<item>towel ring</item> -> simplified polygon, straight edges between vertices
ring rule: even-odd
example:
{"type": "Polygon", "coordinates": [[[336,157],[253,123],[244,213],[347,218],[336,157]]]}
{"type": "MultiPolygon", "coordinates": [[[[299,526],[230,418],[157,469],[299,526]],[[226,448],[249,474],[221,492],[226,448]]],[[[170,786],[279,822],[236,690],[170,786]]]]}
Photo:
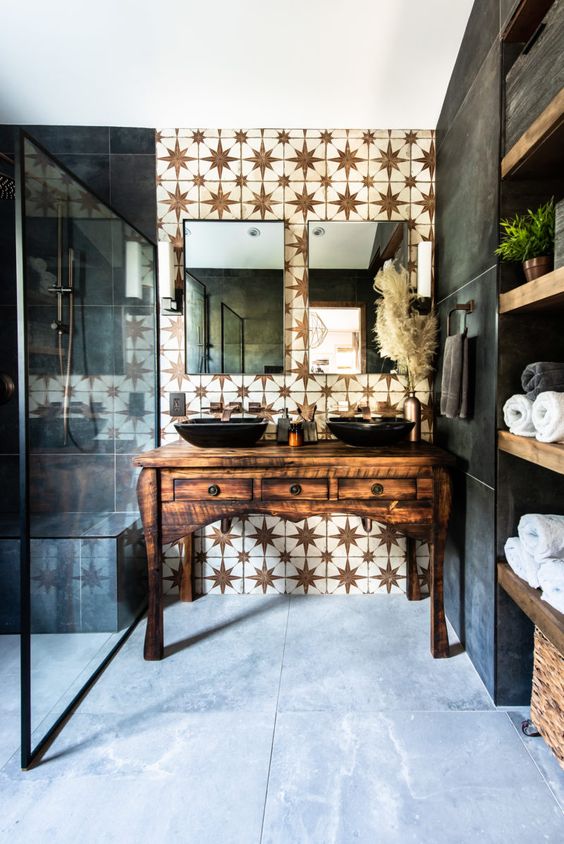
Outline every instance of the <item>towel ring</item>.
{"type": "Polygon", "coordinates": [[[463,331],[466,331],[466,320],[467,314],[471,314],[475,308],[475,300],[470,300],[469,302],[455,305],[448,313],[447,326],[447,336],[451,336],[451,320],[452,314],[458,311],[464,311],[463,326],[463,331]]]}

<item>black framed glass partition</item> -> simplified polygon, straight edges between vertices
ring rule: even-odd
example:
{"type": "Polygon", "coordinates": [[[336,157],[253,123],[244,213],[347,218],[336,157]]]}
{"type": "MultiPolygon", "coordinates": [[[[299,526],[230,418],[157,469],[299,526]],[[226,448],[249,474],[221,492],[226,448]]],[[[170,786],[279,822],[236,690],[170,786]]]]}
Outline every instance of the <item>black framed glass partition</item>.
{"type": "Polygon", "coordinates": [[[22,766],[27,766],[77,697],[126,635],[145,607],[146,583],[145,553],[135,491],[136,474],[131,462],[132,455],[157,443],[156,266],[155,245],[112,210],[28,136],[21,133],[17,206],[20,443],[22,634],[22,766]]]}

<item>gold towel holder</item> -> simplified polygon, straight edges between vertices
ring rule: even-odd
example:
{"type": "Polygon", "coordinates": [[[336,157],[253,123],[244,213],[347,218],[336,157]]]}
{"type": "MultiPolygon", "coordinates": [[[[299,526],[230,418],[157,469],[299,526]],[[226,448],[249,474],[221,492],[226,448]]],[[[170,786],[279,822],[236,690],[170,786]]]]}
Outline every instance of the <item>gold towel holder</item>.
{"type": "Polygon", "coordinates": [[[463,331],[466,331],[466,320],[467,314],[471,314],[475,308],[475,300],[471,300],[466,303],[457,304],[449,311],[447,321],[447,336],[451,336],[451,320],[452,314],[458,311],[463,311],[464,315],[463,324],[463,331]]]}

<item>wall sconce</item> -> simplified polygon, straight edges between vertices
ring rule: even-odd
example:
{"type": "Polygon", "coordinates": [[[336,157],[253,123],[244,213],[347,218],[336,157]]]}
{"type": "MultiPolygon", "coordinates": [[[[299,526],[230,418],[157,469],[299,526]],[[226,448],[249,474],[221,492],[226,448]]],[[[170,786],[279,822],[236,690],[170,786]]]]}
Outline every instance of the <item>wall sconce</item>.
{"type": "Polygon", "coordinates": [[[176,288],[176,277],[174,247],[172,241],[158,242],[158,277],[159,293],[161,301],[161,310],[168,313],[181,314],[183,311],[182,292],[176,288]]]}
{"type": "Polygon", "coordinates": [[[419,298],[430,298],[432,295],[432,241],[423,241],[418,244],[417,249],[417,294],[419,298]]]}

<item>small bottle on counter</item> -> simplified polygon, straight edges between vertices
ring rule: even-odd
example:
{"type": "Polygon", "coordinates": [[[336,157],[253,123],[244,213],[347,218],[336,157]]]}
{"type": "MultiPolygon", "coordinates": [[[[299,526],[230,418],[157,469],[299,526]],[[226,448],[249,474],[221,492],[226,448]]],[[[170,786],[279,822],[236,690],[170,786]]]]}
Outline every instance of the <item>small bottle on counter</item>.
{"type": "Polygon", "coordinates": [[[304,437],[303,424],[300,422],[291,422],[289,426],[289,432],[288,445],[291,447],[298,447],[303,446],[304,442],[304,437]]]}
{"type": "Polygon", "coordinates": [[[289,435],[290,421],[287,408],[284,408],[282,416],[278,419],[277,426],[277,430],[276,439],[278,444],[288,444],[289,435]]]}

